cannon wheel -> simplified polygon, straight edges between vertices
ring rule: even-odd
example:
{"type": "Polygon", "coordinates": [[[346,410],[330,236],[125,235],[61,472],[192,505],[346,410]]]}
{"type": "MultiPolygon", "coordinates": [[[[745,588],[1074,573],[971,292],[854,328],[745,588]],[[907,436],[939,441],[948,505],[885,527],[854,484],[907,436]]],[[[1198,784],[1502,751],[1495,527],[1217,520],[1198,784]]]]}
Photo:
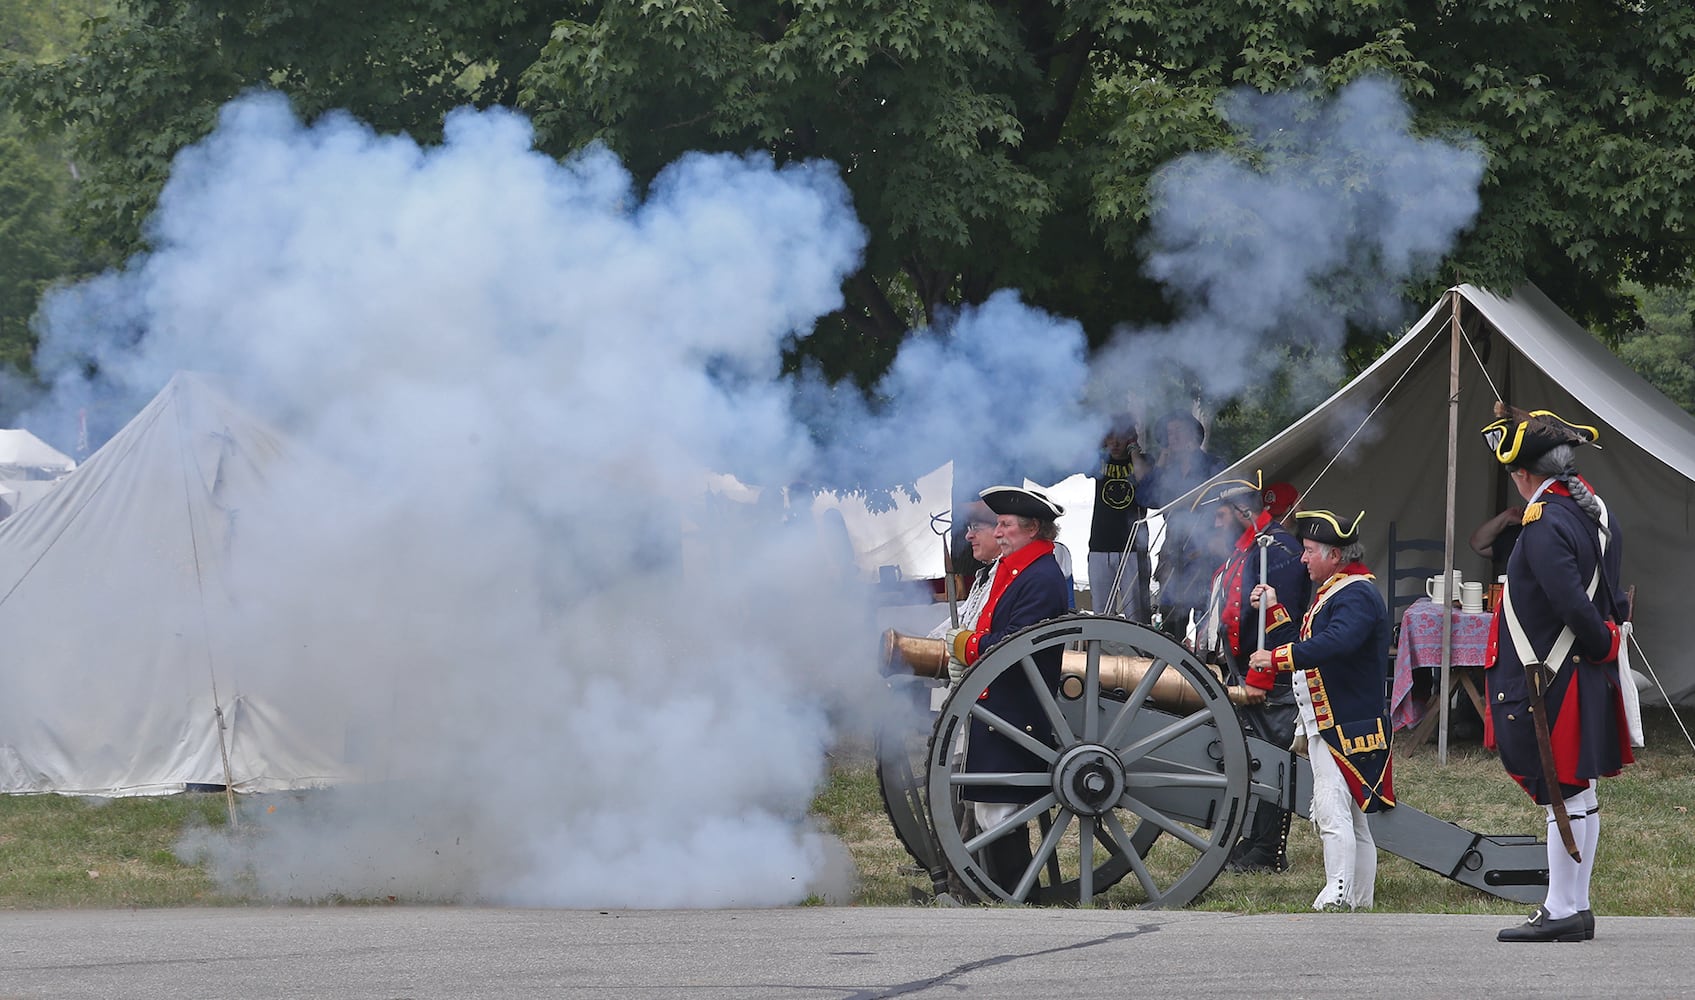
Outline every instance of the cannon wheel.
{"type": "Polygon", "coordinates": [[[985,901],[1088,904],[1130,872],[1134,872],[1147,907],[1185,906],[1214,881],[1224,866],[1250,803],[1250,767],[1245,738],[1220,682],[1188,652],[1159,632],[1122,619],[1074,614],[1044,622],[1010,636],[977,663],[948,698],[932,732],[926,766],[930,826],[955,879],[985,901]],[[1005,735],[1006,725],[978,703],[979,696],[998,676],[1022,671],[1037,691],[1055,736],[1050,746],[1022,732],[1009,736],[1044,761],[1046,769],[1024,773],[968,773],[959,749],[974,717],[1005,735]],[[1001,824],[979,834],[956,823],[954,804],[969,787],[1026,787],[1036,798],[1001,824]],[[1029,867],[1018,878],[997,882],[974,854],[988,842],[1037,818],[1042,834],[1029,867]],[[1083,650],[1088,664],[1080,683],[1062,683],[1060,692],[1047,691],[1032,655],[1057,647],[1083,650]],[[1150,657],[1154,663],[1133,692],[1101,691],[1099,664],[1102,653],[1150,657]],[[1154,706],[1148,697],[1160,675],[1176,674],[1197,695],[1201,707],[1185,713],[1154,706]],[[1171,845],[1157,866],[1146,863],[1155,840],[1171,845]]]}
{"type": "Polygon", "coordinates": [[[897,837],[917,864],[936,882],[945,883],[945,866],[925,816],[926,811],[923,781],[920,773],[925,755],[924,747],[918,745],[920,731],[909,722],[921,712],[927,717],[932,683],[918,677],[898,675],[886,678],[893,695],[908,707],[907,712],[889,712],[882,717],[875,735],[876,774],[880,795],[897,837]]]}

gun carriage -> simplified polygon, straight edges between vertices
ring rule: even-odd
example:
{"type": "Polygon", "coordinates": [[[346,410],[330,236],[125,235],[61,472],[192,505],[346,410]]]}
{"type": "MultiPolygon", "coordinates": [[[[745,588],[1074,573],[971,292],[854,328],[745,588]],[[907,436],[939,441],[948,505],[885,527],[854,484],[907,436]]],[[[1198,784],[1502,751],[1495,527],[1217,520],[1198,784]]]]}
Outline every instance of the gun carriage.
{"type": "MultiPolygon", "coordinates": [[[[1088,905],[1132,874],[1145,907],[1187,905],[1215,880],[1253,809],[1274,806],[1308,816],[1312,784],[1307,757],[1243,732],[1224,684],[1187,650],[1156,630],[1122,619],[1078,614],[1055,618],[1016,633],[979,660],[944,700],[927,740],[911,732],[887,731],[879,737],[878,774],[886,809],[899,839],[931,878],[933,890],[988,901],[1088,905]],[[990,683],[1010,670],[1025,673],[1039,697],[1052,733],[1013,731],[978,702],[990,683]],[[974,716],[1042,759],[1046,769],[1015,773],[967,772],[961,746],[974,716]],[[995,829],[974,830],[960,795],[970,785],[1034,788],[1038,797],[995,829]],[[1008,827],[1033,821],[1041,833],[1028,870],[996,879],[977,853],[1008,827]],[[1033,656],[1063,646],[1064,665],[1057,691],[1045,689],[1033,656]]],[[[1369,817],[1378,847],[1485,892],[1524,903],[1542,900],[1547,879],[1545,846],[1536,837],[1480,835],[1402,804],[1369,817]]],[[[946,654],[940,642],[890,632],[883,639],[890,684],[926,707],[937,680],[946,681],[946,654]]]]}

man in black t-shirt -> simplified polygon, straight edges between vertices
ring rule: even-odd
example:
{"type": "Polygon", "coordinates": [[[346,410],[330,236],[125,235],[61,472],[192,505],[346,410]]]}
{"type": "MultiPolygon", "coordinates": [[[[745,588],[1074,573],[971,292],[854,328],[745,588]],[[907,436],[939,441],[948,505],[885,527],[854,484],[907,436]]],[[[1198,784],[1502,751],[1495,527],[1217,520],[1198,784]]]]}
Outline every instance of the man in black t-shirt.
{"type": "Polygon", "coordinates": [[[1092,606],[1096,614],[1117,616],[1144,623],[1150,621],[1148,537],[1145,507],[1138,492],[1148,467],[1132,417],[1126,413],[1115,416],[1102,442],[1101,462],[1095,477],[1095,494],[1090,533],[1088,563],[1092,606]]]}

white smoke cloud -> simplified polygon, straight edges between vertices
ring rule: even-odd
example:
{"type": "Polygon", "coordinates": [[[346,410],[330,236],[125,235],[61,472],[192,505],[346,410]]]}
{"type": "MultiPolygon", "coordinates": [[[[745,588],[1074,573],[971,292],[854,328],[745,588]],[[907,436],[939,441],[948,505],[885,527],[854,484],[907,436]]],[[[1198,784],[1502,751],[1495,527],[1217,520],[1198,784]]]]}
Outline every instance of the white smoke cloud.
{"type": "MultiPolygon", "coordinates": [[[[1177,306],[1178,318],[1166,327],[1126,329],[1093,362],[1096,395],[1151,393],[1185,378],[1210,400],[1225,400],[1264,382],[1269,345],[1294,344],[1318,359],[1338,354],[1349,322],[1390,330],[1405,316],[1396,292],[1407,279],[1421,276],[1443,256],[1479,210],[1484,157],[1474,144],[1412,134],[1410,111],[1393,83],[1362,77],[1330,97],[1233,91],[1221,108],[1237,136],[1238,150],[1189,154],[1163,166],[1153,180],[1147,273],[1165,285],[1177,306]]],[[[1322,398],[1330,387],[1310,378],[1305,401],[1322,398]]]]}
{"type": "Polygon", "coordinates": [[[527,121],[511,112],[454,112],[437,147],[377,134],[343,114],[302,125],[281,97],[260,93],[230,103],[211,137],[180,154],[149,230],[152,252],[49,301],[38,364],[54,391],[34,419],[45,426],[83,407],[127,416],[182,368],[215,373],[238,399],[280,426],[311,460],[267,468],[264,509],[241,510],[218,657],[248,711],[274,724],[347,735],[349,765],[363,781],[300,800],[271,798],[240,836],[198,834],[183,845],[229,883],[278,898],[395,896],[573,906],[770,905],[849,891],[845,852],[806,819],[832,744],[883,709],[869,588],[836,577],[817,532],[702,493],[709,474],[727,470],[769,487],[832,473],[895,485],[964,450],[1020,467],[1086,448],[1096,431],[1064,422],[1083,386],[1081,330],[1000,296],[903,351],[874,411],[844,393],[799,396],[780,372],[783,347],[834,307],[865,242],[842,182],[828,163],[777,168],[764,156],[686,155],[640,192],[611,153],[593,148],[562,164],[534,151],[527,121]],[[950,396],[1013,386],[1044,401],[997,440],[950,396]]]}

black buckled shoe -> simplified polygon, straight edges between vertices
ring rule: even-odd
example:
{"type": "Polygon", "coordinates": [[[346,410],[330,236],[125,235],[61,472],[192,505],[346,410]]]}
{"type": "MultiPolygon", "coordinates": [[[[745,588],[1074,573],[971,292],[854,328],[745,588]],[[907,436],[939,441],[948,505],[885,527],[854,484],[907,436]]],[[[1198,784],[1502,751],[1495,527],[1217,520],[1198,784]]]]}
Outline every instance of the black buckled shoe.
{"type": "Polygon", "coordinates": [[[1578,911],[1578,916],[1582,919],[1583,927],[1583,940],[1593,940],[1595,936],[1595,918],[1592,909],[1586,909],[1578,911]]]}
{"type": "Polygon", "coordinates": [[[1581,913],[1575,913],[1563,918],[1551,919],[1544,908],[1538,907],[1523,924],[1501,930],[1496,939],[1502,942],[1577,942],[1585,940],[1585,925],[1581,913]]]}

